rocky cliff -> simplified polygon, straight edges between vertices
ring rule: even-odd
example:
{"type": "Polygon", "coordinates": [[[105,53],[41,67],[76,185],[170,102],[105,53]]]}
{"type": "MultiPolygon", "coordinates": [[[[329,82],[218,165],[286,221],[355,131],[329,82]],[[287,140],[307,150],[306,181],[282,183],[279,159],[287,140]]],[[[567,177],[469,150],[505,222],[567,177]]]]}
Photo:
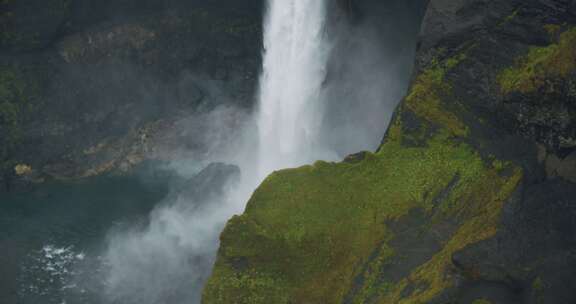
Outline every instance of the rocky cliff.
{"type": "Polygon", "coordinates": [[[174,151],[200,153],[203,147],[194,115],[222,105],[243,109],[251,108],[260,63],[262,4],[260,0],[238,2],[226,0],[169,1],[31,0],[0,0],[0,173],[1,191],[16,186],[18,180],[40,181],[47,178],[75,178],[128,169],[146,159],[167,159],[174,151]]]}
{"type": "Polygon", "coordinates": [[[221,237],[221,245],[213,274],[204,292],[203,303],[572,303],[576,301],[576,259],[575,255],[576,203],[575,167],[576,147],[575,83],[576,79],[576,2],[567,0],[494,1],[474,0],[430,0],[423,23],[413,79],[408,93],[399,105],[378,151],[356,154],[339,163],[319,162],[311,166],[275,172],[267,178],[252,196],[244,214],[231,219],[221,237]]]}

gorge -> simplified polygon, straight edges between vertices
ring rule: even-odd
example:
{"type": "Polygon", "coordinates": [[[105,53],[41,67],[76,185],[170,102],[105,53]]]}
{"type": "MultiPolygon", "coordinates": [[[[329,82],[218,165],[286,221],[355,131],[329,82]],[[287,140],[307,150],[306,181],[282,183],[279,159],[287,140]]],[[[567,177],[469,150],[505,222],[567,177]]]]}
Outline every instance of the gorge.
{"type": "Polygon", "coordinates": [[[576,160],[576,89],[576,2],[568,0],[493,1],[477,0],[280,0],[112,1],[0,0],[0,172],[0,303],[207,303],[505,303],[573,303],[576,256],[576,160]]]}

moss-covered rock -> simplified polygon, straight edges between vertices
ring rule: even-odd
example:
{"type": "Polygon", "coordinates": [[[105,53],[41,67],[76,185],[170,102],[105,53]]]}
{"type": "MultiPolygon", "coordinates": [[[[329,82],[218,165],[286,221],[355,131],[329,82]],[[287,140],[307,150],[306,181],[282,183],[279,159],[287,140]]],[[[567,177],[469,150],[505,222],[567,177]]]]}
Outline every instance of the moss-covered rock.
{"type": "Polygon", "coordinates": [[[503,69],[499,74],[497,79],[500,93],[507,107],[515,113],[514,118],[518,123],[517,131],[525,137],[534,138],[554,153],[558,153],[563,157],[576,149],[576,109],[574,105],[576,100],[576,52],[576,28],[568,25],[545,25],[544,30],[549,33],[551,43],[543,46],[529,46],[524,54],[516,58],[511,66],[503,69]]]}
{"type": "MultiPolygon", "coordinates": [[[[504,69],[499,76],[500,87],[503,94],[509,94],[515,92],[526,94],[532,93],[547,85],[553,85],[553,81],[559,79],[565,79],[572,74],[576,72],[576,39],[576,28],[572,28],[560,34],[556,42],[544,47],[534,47],[530,48],[528,54],[519,58],[514,66],[504,69]]],[[[554,37],[559,30],[559,26],[547,26],[546,29],[554,37]]]]}
{"type": "Polygon", "coordinates": [[[424,70],[416,79],[408,96],[406,97],[405,106],[414,113],[430,122],[446,127],[453,135],[464,136],[468,134],[468,128],[453,112],[445,110],[446,103],[441,100],[451,93],[451,84],[446,81],[446,71],[453,68],[466,58],[466,54],[462,53],[441,63],[435,60],[431,63],[432,66],[424,70]]]}
{"type": "Polygon", "coordinates": [[[466,58],[461,54],[454,59],[438,60],[418,77],[388,132],[387,138],[378,151],[357,162],[331,163],[319,162],[311,166],[277,172],[268,177],[251,198],[244,215],[233,218],[222,235],[222,243],[217,263],[204,295],[204,303],[424,303],[437,297],[456,284],[450,274],[452,254],[466,246],[494,236],[503,207],[522,180],[522,170],[511,163],[484,157],[465,141],[468,131],[456,112],[447,109],[442,99],[450,96],[450,84],[444,75],[466,58]],[[423,222],[431,228],[439,227],[443,222],[452,221],[451,229],[439,232],[433,239],[442,246],[423,258],[421,263],[402,270],[406,275],[393,279],[387,269],[414,255],[394,245],[394,224],[412,216],[415,209],[424,212],[423,222]],[[403,127],[404,112],[411,112],[420,122],[416,130],[403,127]],[[419,145],[405,144],[418,141],[419,145]]]}

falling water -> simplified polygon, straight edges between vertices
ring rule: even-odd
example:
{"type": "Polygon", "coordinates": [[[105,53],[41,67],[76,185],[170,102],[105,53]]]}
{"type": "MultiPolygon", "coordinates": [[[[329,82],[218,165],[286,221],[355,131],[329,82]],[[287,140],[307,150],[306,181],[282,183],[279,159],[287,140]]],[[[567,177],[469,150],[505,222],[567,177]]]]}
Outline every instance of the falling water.
{"type": "MultiPolygon", "coordinates": [[[[94,291],[106,303],[150,304],[167,303],[199,303],[202,287],[210,273],[218,246],[218,236],[228,219],[235,214],[241,213],[250,195],[264,177],[274,170],[301,165],[319,159],[333,159],[319,141],[322,116],[322,84],[325,78],[329,50],[325,35],[326,0],[269,0],[265,26],[263,70],[260,81],[259,108],[254,118],[258,131],[254,132],[249,119],[238,138],[243,144],[221,147],[223,151],[235,151],[230,154],[211,153],[202,163],[221,162],[237,164],[242,171],[240,183],[227,185],[223,193],[201,198],[187,197],[184,193],[169,197],[152,212],[146,225],[126,226],[122,225],[110,232],[106,248],[97,261],[102,261],[99,272],[101,276],[92,287],[90,279],[87,286],[80,285],[82,290],[94,291]],[[250,144],[255,132],[258,139],[259,145],[250,144]]],[[[207,121],[214,124],[213,128],[225,132],[236,133],[223,123],[223,117],[208,115],[207,121]]],[[[83,260],[69,266],[80,269],[92,267],[81,265],[83,260]]]]}
{"type": "MultiPolygon", "coordinates": [[[[194,208],[199,202],[179,196],[176,201],[160,207],[152,213],[148,227],[144,230],[123,232],[112,235],[109,247],[104,256],[108,266],[105,289],[112,303],[199,303],[202,286],[210,272],[218,246],[218,236],[227,220],[233,215],[241,212],[252,191],[265,176],[274,170],[300,165],[318,159],[326,159],[327,155],[318,145],[322,109],[321,104],[321,87],[325,77],[328,53],[324,36],[326,5],[324,0],[269,0],[267,17],[265,21],[265,51],[259,98],[260,106],[255,118],[258,129],[259,146],[243,144],[241,149],[225,149],[236,153],[219,158],[212,154],[206,162],[216,161],[238,164],[242,172],[241,182],[220,196],[211,197],[209,202],[194,208]]],[[[247,128],[240,137],[242,142],[251,142],[253,129],[247,128]]]]}
{"type": "Polygon", "coordinates": [[[259,173],[261,177],[278,168],[294,167],[317,159],[326,158],[325,153],[317,145],[322,115],[321,87],[325,77],[328,54],[328,49],[325,36],[326,4],[325,0],[269,0],[267,17],[265,25],[263,73],[260,82],[259,111],[258,120],[260,147],[259,156],[259,173]]]}

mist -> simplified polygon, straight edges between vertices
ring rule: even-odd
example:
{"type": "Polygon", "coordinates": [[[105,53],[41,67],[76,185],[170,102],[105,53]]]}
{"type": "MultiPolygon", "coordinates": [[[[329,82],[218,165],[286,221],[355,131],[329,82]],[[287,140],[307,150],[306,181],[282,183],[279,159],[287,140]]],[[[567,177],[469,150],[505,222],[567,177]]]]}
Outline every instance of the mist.
{"type": "Polygon", "coordinates": [[[238,152],[246,150],[251,141],[247,135],[251,133],[250,119],[241,108],[222,106],[206,113],[188,117],[178,122],[178,129],[188,133],[183,136],[193,138],[195,149],[171,150],[174,159],[161,168],[172,173],[170,195],[161,202],[150,215],[148,221],[119,226],[109,232],[105,250],[101,254],[100,277],[96,282],[101,285],[99,295],[104,303],[199,303],[203,283],[208,277],[218,246],[218,236],[227,220],[233,215],[241,212],[249,193],[240,184],[241,176],[239,166],[226,165],[221,162],[249,164],[251,156],[238,152]]]}
{"type": "Polygon", "coordinates": [[[218,236],[223,226],[231,214],[241,212],[241,199],[246,195],[237,188],[240,177],[238,167],[221,165],[208,166],[196,179],[185,184],[186,187],[196,187],[194,193],[182,191],[153,211],[148,224],[141,228],[126,228],[111,232],[109,239],[108,249],[103,256],[104,266],[104,286],[106,303],[199,303],[203,283],[207,278],[218,247],[218,236]]]}
{"type": "Polygon", "coordinates": [[[322,124],[322,143],[341,157],[364,150],[373,151],[377,148],[388,125],[393,111],[406,92],[410,78],[416,50],[416,39],[419,28],[419,21],[424,13],[424,5],[419,1],[412,0],[402,1],[365,1],[342,1],[345,5],[333,5],[330,20],[329,34],[332,50],[328,65],[327,77],[323,89],[323,97],[325,104],[325,113],[322,124]]]}

